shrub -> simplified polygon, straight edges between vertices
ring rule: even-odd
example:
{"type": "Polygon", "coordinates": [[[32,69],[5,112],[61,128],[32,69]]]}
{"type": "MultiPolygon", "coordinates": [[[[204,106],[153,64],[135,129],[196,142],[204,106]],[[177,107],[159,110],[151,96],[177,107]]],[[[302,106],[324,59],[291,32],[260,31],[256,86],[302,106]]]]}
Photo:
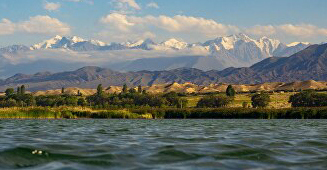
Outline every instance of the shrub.
{"type": "Polygon", "coordinates": [[[312,90],[306,90],[308,91],[303,91],[294,95],[290,96],[289,101],[292,105],[294,107],[316,107],[327,106],[327,94],[319,93],[316,92],[312,90]]]}
{"type": "Polygon", "coordinates": [[[197,108],[214,108],[227,106],[230,102],[231,104],[232,98],[224,96],[214,96],[210,95],[212,96],[206,96],[199,100],[199,102],[197,104],[197,108]]]}
{"type": "Polygon", "coordinates": [[[253,95],[251,99],[253,108],[255,108],[259,107],[263,108],[268,106],[270,101],[271,101],[270,99],[270,95],[266,93],[261,93],[259,94],[260,93],[253,95]]]}
{"type": "Polygon", "coordinates": [[[226,95],[230,97],[234,97],[236,93],[234,87],[233,89],[232,85],[229,85],[226,90],[226,95]]]}

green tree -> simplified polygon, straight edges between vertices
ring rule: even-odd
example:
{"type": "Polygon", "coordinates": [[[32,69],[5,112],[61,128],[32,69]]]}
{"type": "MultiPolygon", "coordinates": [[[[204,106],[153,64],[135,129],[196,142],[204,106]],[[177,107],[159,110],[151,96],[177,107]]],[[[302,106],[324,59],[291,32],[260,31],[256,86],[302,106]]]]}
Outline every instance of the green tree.
{"type": "Polygon", "coordinates": [[[77,91],[77,96],[82,96],[80,90],[77,91]]]}
{"type": "Polygon", "coordinates": [[[7,88],[5,92],[6,96],[6,97],[10,97],[14,95],[15,92],[13,88],[7,88]]]}
{"type": "Polygon", "coordinates": [[[316,107],[327,106],[327,94],[322,93],[318,93],[313,90],[305,90],[291,96],[290,95],[289,101],[292,105],[292,107],[316,107]]]}
{"type": "Polygon", "coordinates": [[[222,96],[216,96],[210,95],[212,96],[206,96],[201,99],[200,100],[197,104],[197,107],[200,108],[213,108],[224,107],[231,103],[232,99],[230,97],[222,96]]]}
{"type": "Polygon", "coordinates": [[[126,84],[124,84],[122,89],[122,93],[127,93],[128,89],[128,88],[126,84]]]}
{"type": "Polygon", "coordinates": [[[137,92],[140,93],[142,93],[142,86],[140,85],[139,84],[137,92]]]}
{"type": "Polygon", "coordinates": [[[64,105],[73,106],[77,106],[78,102],[78,98],[75,96],[68,96],[66,97],[65,97],[64,101],[64,105]]]}
{"type": "Polygon", "coordinates": [[[103,94],[103,89],[102,84],[99,84],[97,87],[97,94],[98,96],[102,96],[103,94]]]}
{"type": "Polygon", "coordinates": [[[168,93],[167,93],[162,96],[167,100],[168,104],[168,106],[174,106],[179,108],[184,107],[186,107],[186,105],[185,101],[182,101],[181,97],[179,97],[177,93],[173,91],[168,93]]]}
{"type": "Polygon", "coordinates": [[[226,95],[230,97],[234,97],[236,93],[235,90],[232,85],[229,85],[226,90],[226,95]]]}
{"type": "Polygon", "coordinates": [[[79,98],[77,104],[80,106],[84,106],[82,107],[86,106],[87,103],[86,102],[84,98],[79,98]]]}
{"type": "Polygon", "coordinates": [[[17,89],[17,93],[16,91],[17,95],[19,95],[21,94],[21,87],[18,86],[17,89]]]}
{"type": "Polygon", "coordinates": [[[23,96],[26,92],[25,85],[22,85],[20,91],[23,96]]]}
{"type": "Polygon", "coordinates": [[[268,106],[271,100],[270,99],[270,95],[267,93],[261,92],[263,93],[260,93],[253,95],[251,99],[253,108],[255,108],[259,107],[263,108],[268,106]]]}
{"type": "Polygon", "coordinates": [[[131,94],[136,93],[136,90],[134,88],[130,88],[129,91],[129,93],[133,93],[131,94]]]}

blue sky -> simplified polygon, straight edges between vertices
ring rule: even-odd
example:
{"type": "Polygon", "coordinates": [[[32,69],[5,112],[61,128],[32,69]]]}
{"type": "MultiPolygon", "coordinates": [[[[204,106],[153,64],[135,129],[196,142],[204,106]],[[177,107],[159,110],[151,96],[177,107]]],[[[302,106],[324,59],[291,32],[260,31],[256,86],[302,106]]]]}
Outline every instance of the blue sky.
{"type": "Polygon", "coordinates": [[[202,42],[206,40],[241,32],[255,38],[265,36],[279,39],[283,42],[306,41],[315,43],[326,42],[327,38],[327,0],[321,0],[208,0],[46,0],[0,0],[0,46],[15,44],[21,44],[30,45],[59,34],[69,36],[76,35],[88,39],[98,39],[107,42],[123,42],[129,40],[133,40],[149,38],[159,42],[169,38],[175,38],[189,42],[202,42]]]}

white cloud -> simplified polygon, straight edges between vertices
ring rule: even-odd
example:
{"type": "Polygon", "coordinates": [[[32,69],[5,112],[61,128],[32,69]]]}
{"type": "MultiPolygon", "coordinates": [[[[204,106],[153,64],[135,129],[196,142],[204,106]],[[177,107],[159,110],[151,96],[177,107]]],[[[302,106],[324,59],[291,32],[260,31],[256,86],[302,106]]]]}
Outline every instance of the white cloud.
{"type": "Polygon", "coordinates": [[[249,34],[263,36],[267,36],[272,35],[276,33],[276,30],[274,26],[270,25],[265,26],[257,25],[253,27],[245,30],[246,33],[249,34]]]}
{"type": "Polygon", "coordinates": [[[254,35],[261,35],[259,36],[267,35],[265,36],[274,35],[300,37],[305,38],[317,36],[327,36],[327,29],[325,28],[320,28],[314,25],[308,24],[301,24],[297,25],[289,24],[284,24],[282,25],[275,25],[277,26],[270,25],[264,26],[258,25],[251,28],[245,29],[245,32],[254,35]]]}
{"type": "Polygon", "coordinates": [[[61,4],[60,3],[56,3],[50,2],[45,1],[44,6],[43,5],[44,9],[45,9],[49,11],[57,11],[61,6],[61,4]]]}
{"type": "Polygon", "coordinates": [[[53,35],[58,34],[65,35],[70,34],[71,30],[70,25],[66,24],[55,18],[52,18],[48,16],[33,16],[35,17],[30,17],[29,20],[25,21],[17,22],[15,23],[7,19],[3,19],[0,23],[0,34],[4,35],[13,34],[16,32],[26,33],[33,34],[42,34],[53,35]]]}
{"type": "Polygon", "coordinates": [[[48,16],[37,16],[33,17],[29,17],[31,18],[27,21],[26,21],[19,23],[18,24],[19,29],[24,32],[31,33],[50,34],[60,34],[64,35],[69,34],[71,30],[70,26],[62,22],[55,18],[52,18],[48,16]]]}
{"type": "Polygon", "coordinates": [[[152,8],[159,9],[159,8],[158,4],[154,2],[151,2],[147,4],[148,9],[149,8],[152,8]]]}
{"type": "Polygon", "coordinates": [[[128,17],[125,15],[120,14],[116,13],[112,13],[114,14],[107,15],[107,16],[100,19],[100,22],[105,24],[109,24],[110,26],[111,27],[116,28],[121,31],[125,32],[129,31],[129,29],[130,27],[135,25],[135,23],[128,21],[128,17]]]}
{"type": "Polygon", "coordinates": [[[30,63],[36,61],[40,60],[58,61],[68,63],[84,63],[87,65],[91,65],[106,66],[109,64],[116,63],[138,59],[144,58],[167,57],[190,56],[209,56],[209,51],[199,47],[200,48],[185,49],[177,51],[172,49],[166,50],[152,50],[130,49],[124,50],[102,51],[95,51],[79,52],[70,50],[62,49],[57,49],[35,50],[14,54],[9,55],[5,54],[3,56],[9,63],[14,64],[30,63]]]}
{"type": "Polygon", "coordinates": [[[135,0],[118,0],[119,2],[128,4],[131,8],[133,8],[137,10],[141,10],[141,6],[140,8],[139,4],[136,3],[135,0]]]}
{"type": "Polygon", "coordinates": [[[6,19],[2,19],[0,23],[0,35],[4,35],[13,34],[15,31],[15,24],[13,24],[10,20],[6,19]]]}
{"type": "Polygon", "coordinates": [[[216,37],[221,35],[225,35],[238,32],[239,30],[236,26],[226,25],[217,22],[213,20],[197,17],[178,15],[171,17],[163,15],[157,17],[149,15],[150,16],[140,17],[134,16],[116,13],[112,13],[100,19],[100,22],[104,24],[109,31],[114,32],[112,31],[120,32],[138,34],[136,33],[149,31],[153,29],[157,29],[165,31],[172,33],[179,33],[188,34],[193,36],[197,36],[216,37]]]}
{"type": "Polygon", "coordinates": [[[116,9],[112,11],[112,13],[129,14],[133,13],[138,10],[141,10],[141,7],[138,3],[137,4],[135,0],[111,0],[110,3],[110,4],[116,9]]]}
{"type": "Polygon", "coordinates": [[[320,36],[318,35],[327,36],[327,29],[323,28],[320,28],[314,25],[307,24],[295,25],[290,24],[287,24],[283,25],[277,26],[277,29],[287,34],[295,36],[303,37],[320,36]]]}

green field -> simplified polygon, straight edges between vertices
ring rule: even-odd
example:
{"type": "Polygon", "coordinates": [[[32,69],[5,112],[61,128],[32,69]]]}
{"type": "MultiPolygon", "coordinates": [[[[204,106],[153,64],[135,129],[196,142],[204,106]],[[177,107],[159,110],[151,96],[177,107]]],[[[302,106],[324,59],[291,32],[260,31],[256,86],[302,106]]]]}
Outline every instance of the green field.
{"type": "MultiPolygon", "coordinates": [[[[292,92],[289,92],[287,93],[274,93],[270,95],[271,101],[268,107],[269,108],[290,108],[291,106],[290,102],[289,104],[288,101],[290,96],[296,93],[292,92]]],[[[246,94],[236,94],[234,101],[227,107],[234,107],[232,108],[238,107],[242,107],[243,103],[246,102],[250,105],[251,103],[251,98],[253,94],[249,93],[244,93],[246,94]]],[[[189,103],[188,106],[191,107],[195,107],[197,103],[203,96],[204,95],[201,95],[197,96],[191,96],[183,97],[187,99],[189,103]]],[[[225,95],[223,94],[217,94],[220,95],[225,95]]]]}

